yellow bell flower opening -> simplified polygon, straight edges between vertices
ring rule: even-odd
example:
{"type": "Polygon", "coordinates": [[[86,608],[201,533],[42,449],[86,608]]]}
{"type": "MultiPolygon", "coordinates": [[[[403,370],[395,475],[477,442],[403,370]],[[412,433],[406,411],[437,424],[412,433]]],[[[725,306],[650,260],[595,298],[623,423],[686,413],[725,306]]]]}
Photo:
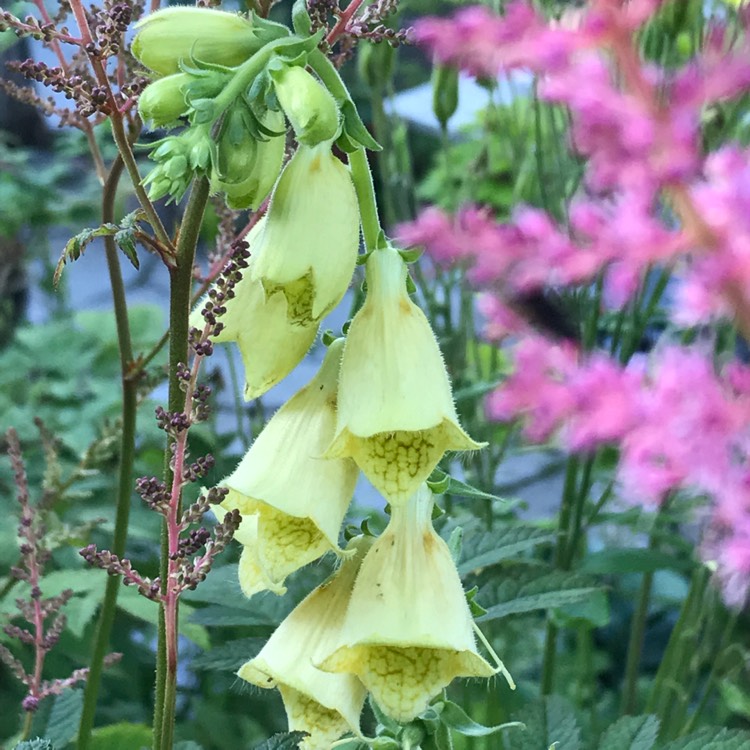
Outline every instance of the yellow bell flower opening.
{"type": "MultiPolygon", "coordinates": [[[[291,325],[288,320],[288,306],[286,298],[281,292],[268,296],[264,291],[260,282],[251,279],[251,272],[255,259],[255,249],[265,221],[261,219],[247,236],[251,255],[248,268],[244,269],[242,277],[235,287],[235,297],[225,302],[226,312],[220,319],[224,327],[213,339],[217,343],[236,342],[244,364],[245,376],[244,398],[249,401],[260,396],[277,384],[295,368],[310,349],[315,339],[318,328],[317,324],[306,326],[291,325]]],[[[190,326],[202,329],[205,323],[200,311],[204,305],[200,302],[190,317],[190,326]]]]}
{"type": "Polygon", "coordinates": [[[300,146],[284,169],[274,189],[264,230],[256,250],[257,259],[252,269],[252,278],[261,283],[268,298],[281,292],[287,301],[287,316],[291,325],[306,326],[315,324],[341,301],[352,278],[359,244],[359,215],[356,194],[348,168],[331,153],[330,142],[312,147],[300,146]]]}
{"type": "Polygon", "coordinates": [[[490,677],[497,672],[477,651],[473,631],[474,625],[458,574],[446,544],[434,531],[431,519],[433,503],[431,491],[424,483],[406,505],[394,507],[389,525],[367,554],[358,575],[338,641],[318,666],[325,671],[354,674],[363,682],[380,708],[389,716],[402,723],[409,722],[425,709],[432,698],[456,677],[490,677]]]}
{"type": "Polygon", "coordinates": [[[348,555],[335,575],[308,595],[284,620],[258,655],[240,668],[237,676],[261,688],[279,688],[284,703],[290,731],[301,730],[311,734],[300,745],[305,750],[328,750],[331,743],[348,731],[360,737],[359,718],[366,694],[365,688],[355,676],[347,674],[334,674],[323,672],[313,666],[318,657],[327,653],[336,640],[345,615],[355,578],[365,553],[371,543],[370,537],[355,537],[347,546],[348,555]]]}
{"type": "Polygon", "coordinates": [[[219,484],[230,490],[222,505],[226,510],[239,509],[244,518],[237,539],[245,546],[240,563],[240,585],[247,596],[266,589],[279,593],[284,593],[283,582],[287,575],[329,551],[338,552],[338,537],[341,524],[352,497],[358,474],[356,464],[349,459],[323,459],[322,454],[332,435],[335,424],[337,378],[344,339],[338,339],[330,344],[320,370],[311,382],[279,409],[255,441],[235,471],[219,484]],[[256,517],[256,521],[245,524],[247,517],[256,517]]]}
{"type": "Polygon", "coordinates": [[[407,266],[396,249],[390,247],[372,252],[366,263],[367,296],[363,306],[353,319],[348,335],[341,368],[336,436],[326,454],[331,457],[352,457],[375,487],[393,504],[404,503],[428,477],[446,451],[474,450],[485,446],[472,440],[460,426],[453,401],[450,383],[435,336],[425,315],[409,298],[406,287],[407,266]]]}

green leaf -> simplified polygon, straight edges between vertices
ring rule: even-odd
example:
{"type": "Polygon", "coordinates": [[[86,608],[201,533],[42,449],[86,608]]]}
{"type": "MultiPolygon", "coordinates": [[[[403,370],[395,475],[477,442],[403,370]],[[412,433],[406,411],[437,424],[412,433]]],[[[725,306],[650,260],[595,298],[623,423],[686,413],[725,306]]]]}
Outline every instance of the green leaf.
{"type": "Polygon", "coordinates": [[[140,750],[151,747],[152,737],[151,728],[145,725],[125,722],[94,729],[89,747],[93,750],[140,750]]]}
{"type": "Polygon", "coordinates": [[[659,727],[659,721],[655,715],[644,715],[640,716],[625,716],[609,727],[600,740],[599,750],[651,750],[655,744],[659,727]]]}
{"type": "Polygon", "coordinates": [[[460,706],[450,701],[446,701],[443,705],[440,714],[442,722],[451,729],[467,737],[483,737],[492,735],[502,730],[517,727],[525,726],[519,722],[510,722],[505,724],[488,727],[476,722],[467,715],[460,706]]]}
{"type": "Polygon", "coordinates": [[[673,741],[664,746],[661,750],[746,750],[750,745],[750,732],[739,730],[731,730],[726,728],[706,727],[691,734],[673,741]]]}
{"type": "Polygon", "coordinates": [[[252,637],[228,641],[192,659],[191,668],[195,669],[225,671],[235,671],[247,661],[255,657],[266,642],[265,638],[252,637]]]}
{"type": "Polygon", "coordinates": [[[69,689],[55,697],[44,734],[55,746],[64,747],[76,736],[83,706],[83,689],[69,689]]]}
{"type": "Polygon", "coordinates": [[[256,746],[253,750],[296,750],[300,741],[307,735],[305,732],[296,731],[294,732],[285,732],[276,734],[260,744],[256,746]]]}
{"type": "Polygon", "coordinates": [[[556,608],[553,613],[555,622],[562,627],[575,627],[583,622],[587,623],[594,627],[604,627],[610,622],[611,616],[608,597],[605,591],[600,589],[594,592],[589,596],[581,600],[556,608]]]}
{"type": "Polygon", "coordinates": [[[505,747],[509,750],[546,750],[554,746],[558,750],[579,750],[581,746],[580,734],[574,712],[560,696],[552,696],[528,705],[512,717],[525,725],[526,730],[509,732],[504,735],[505,747]]]}
{"type": "Polygon", "coordinates": [[[112,236],[117,244],[123,251],[135,268],[139,269],[139,263],[135,250],[135,234],[139,229],[138,222],[145,218],[145,214],[141,208],[124,217],[120,224],[107,223],[95,228],[86,228],[73,237],[67,242],[56,267],[53,277],[53,284],[57,287],[64,266],[67,262],[77,260],[83,253],[88,245],[96,238],[107,236],[112,236]]]}
{"type": "Polygon", "coordinates": [[[21,742],[21,743],[16,744],[14,750],[55,750],[55,746],[47,739],[35,738],[34,739],[21,742]]]}
{"type": "Polygon", "coordinates": [[[610,548],[586,555],[577,569],[581,572],[600,574],[627,573],[644,573],[667,569],[682,571],[690,570],[694,565],[692,560],[685,558],[677,558],[671,555],[654,550],[635,548],[610,548]]]}
{"type": "Polygon", "coordinates": [[[493,565],[513,557],[540,544],[550,542],[554,539],[554,533],[534,526],[509,526],[500,530],[494,531],[478,531],[465,535],[463,547],[463,561],[458,565],[459,575],[464,576],[479,569],[493,565]]]}
{"type": "Polygon", "coordinates": [[[263,612],[252,613],[245,609],[215,605],[211,605],[200,609],[195,610],[190,618],[190,622],[204,626],[223,627],[248,626],[261,626],[274,627],[276,623],[263,612]]]}
{"type": "Polygon", "coordinates": [[[497,584],[485,586],[480,592],[480,599],[485,603],[490,602],[485,615],[477,620],[482,622],[500,619],[509,615],[559,607],[583,600],[601,589],[590,580],[579,574],[573,574],[562,571],[534,570],[521,569],[519,573],[504,575],[497,584]]]}
{"type": "Polygon", "coordinates": [[[177,742],[173,747],[173,750],[203,750],[203,746],[191,740],[177,742]]]}
{"type": "Polygon", "coordinates": [[[738,685],[728,680],[724,680],[719,685],[719,690],[724,701],[732,713],[738,714],[746,718],[750,718],[750,694],[738,685]]]}

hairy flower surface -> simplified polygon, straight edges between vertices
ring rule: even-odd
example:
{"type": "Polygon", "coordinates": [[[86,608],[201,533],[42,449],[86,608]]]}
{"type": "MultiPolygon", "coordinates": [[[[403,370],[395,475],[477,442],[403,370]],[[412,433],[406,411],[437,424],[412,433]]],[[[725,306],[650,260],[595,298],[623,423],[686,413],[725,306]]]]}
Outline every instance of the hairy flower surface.
{"type": "Polygon", "coordinates": [[[255,521],[242,525],[236,537],[245,546],[240,564],[240,581],[242,589],[248,596],[265,589],[284,593],[283,581],[287,575],[330,550],[338,551],[338,536],[341,524],[352,497],[358,474],[356,464],[349,458],[323,459],[322,455],[331,438],[335,425],[337,379],[344,339],[338,339],[331,344],[320,370],[310,383],[291,398],[270,420],[234,472],[220,483],[230,491],[222,505],[226,510],[239,509],[243,517],[257,517],[255,521]]]}
{"type": "Polygon", "coordinates": [[[496,670],[478,654],[475,644],[472,619],[458,574],[446,544],[433,530],[431,518],[433,503],[431,491],[424,483],[404,507],[394,506],[391,520],[385,531],[368,552],[356,581],[344,623],[334,649],[319,665],[325,671],[356,674],[385,713],[401,723],[410,721],[425,709],[430,699],[457,677],[491,677],[496,670]]]}
{"type": "Polygon", "coordinates": [[[392,503],[404,503],[433,470],[446,451],[477,449],[483,447],[471,439],[459,425],[448,377],[436,339],[424,314],[409,298],[406,287],[406,265],[396,249],[391,247],[372,252],[367,262],[366,274],[368,291],[364,305],[354,318],[349,330],[341,368],[336,436],[326,454],[332,457],[351,456],[376,488],[392,503]]]}
{"type": "Polygon", "coordinates": [[[371,543],[371,537],[354,537],[347,546],[348,555],[334,575],[311,593],[287,616],[258,655],[240,668],[237,676],[261,688],[279,688],[286,709],[290,731],[301,730],[311,734],[300,745],[306,750],[328,750],[330,743],[349,730],[359,736],[359,717],[367,690],[354,675],[325,673],[314,666],[316,660],[329,652],[336,642],[344,619],[356,576],[364,556],[371,543]]]}
{"type": "Polygon", "coordinates": [[[266,221],[255,251],[257,258],[251,269],[251,277],[261,283],[268,298],[279,292],[287,299],[287,317],[291,324],[305,327],[315,324],[341,301],[352,278],[359,242],[359,215],[356,194],[348,168],[333,155],[328,142],[312,147],[300,146],[284,169],[274,189],[266,221]]]}
{"type": "MultiPolygon", "coordinates": [[[[251,255],[249,262],[234,290],[234,297],[225,301],[226,312],[219,318],[224,327],[212,339],[218,343],[236,342],[243,360],[245,375],[244,396],[246,400],[257,398],[286,377],[299,363],[313,344],[318,328],[316,324],[305,326],[292,325],[288,319],[288,305],[286,297],[280,292],[269,295],[264,292],[261,282],[251,279],[251,270],[255,260],[255,248],[265,220],[260,220],[248,236],[251,255]]],[[[190,324],[201,329],[204,322],[200,312],[203,306],[202,302],[191,315],[190,324]]]]}

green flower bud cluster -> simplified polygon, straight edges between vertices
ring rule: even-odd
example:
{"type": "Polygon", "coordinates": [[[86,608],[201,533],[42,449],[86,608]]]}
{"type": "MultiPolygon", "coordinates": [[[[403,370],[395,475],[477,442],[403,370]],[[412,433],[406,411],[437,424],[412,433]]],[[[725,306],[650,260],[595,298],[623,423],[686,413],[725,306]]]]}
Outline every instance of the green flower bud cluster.
{"type": "MultiPolygon", "coordinates": [[[[284,26],[263,20],[207,9],[179,7],[158,11],[141,22],[132,49],[138,59],[160,77],[147,86],[140,97],[139,111],[143,120],[154,128],[187,125],[187,132],[159,141],[151,156],[158,164],[146,180],[152,200],[165,195],[180,201],[193,177],[202,173],[210,179],[213,193],[223,193],[230,208],[256,208],[265,199],[280,173],[285,145],[286,117],[299,143],[309,147],[334,140],[341,132],[339,103],[320,80],[306,69],[307,57],[320,43],[320,33],[303,38],[294,35],[284,26]]],[[[357,143],[357,134],[346,136],[348,144],[357,143]]]]}

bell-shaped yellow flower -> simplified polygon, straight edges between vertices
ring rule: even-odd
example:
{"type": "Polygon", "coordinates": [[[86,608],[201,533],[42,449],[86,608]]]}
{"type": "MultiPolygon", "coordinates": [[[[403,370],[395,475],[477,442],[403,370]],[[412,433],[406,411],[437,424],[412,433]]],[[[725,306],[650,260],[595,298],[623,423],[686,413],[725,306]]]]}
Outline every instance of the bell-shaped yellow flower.
{"type": "MultiPolygon", "coordinates": [[[[245,373],[244,398],[250,400],[259,397],[287,376],[299,363],[313,344],[318,328],[317,324],[306,326],[293,325],[288,321],[286,297],[280,292],[268,296],[264,291],[260,282],[251,278],[251,270],[256,258],[255,250],[265,220],[261,220],[251,231],[247,238],[250,245],[249,267],[244,269],[242,277],[234,288],[235,296],[224,303],[226,311],[220,320],[224,327],[213,339],[217,343],[236,342],[242,357],[245,373]]],[[[202,330],[204,323],[201,312],[204,303],[200,303],[190,316],[190,325],[202,330]]]]}
{"type": "Polygon", "coordinates": [[[287,313],[290,323],[303,326],[315,324],[339,303],[350,283],[356,261],[359,241],[359,218],[357,198],[349,169],[332,154],[329,142],[310,147],[301,144],[284,169],[273,191],[266,223],[256,251],[257,258],[252,270],[253,279],[260,281],[268,297],[281,292],[287,300],[287,313]]]}
{"type": "Polygon", "coordinates": [[[402,723],[410,721],[425,709],[431,699],[456,677],[489,677],[496,673],[493,667],[478,654],[474,639],[473,622],[458,574],[446,544],[433,530],[431,518],[433,503],[431,491],[424,483],[405,506],[394,507],[389,525],[367,554],[356,581],[338,643],[318,665],[324,671],[355,674],[372,694],[375,701],[386,714],[402,723]]]}
{"type": "Polygon", "coordinates": [[[357,465],[350,459],[323,459],[322,454],[332,436],[335,423],[337,379],[344,339],[339,339],[330,344],[322,365],[316,376],[277,412],[265,427],[234,472],[220,483],[230,491],[222,505],[228,510],[239,509],[244,519],[257,515],[257,522],[243,523],[239,541],[245,545],[240,563],[240,585],[247,596],[266,589],[279,593],[285,592],[283,582],[287,575],[330,550],[337,551],[340,527],[354,491],[358,473],[357,465]]]}
{"type": "Polygon", "coordinates": [[[470,450],[484,447],[471,439],[459,425],[447,372],[433,332],[425,315],[409,298],[406,287],[407,266],[396,249],[389,247],[372,252],[366,263],[367,296],[364,304],[353,320],[349,330],[341,368],[336,436],[327,453],[331,457],[351,456],[375,487],[393,504],[404,503],[431,473],[446,451],[470,450]]]}
{"type": "Polygon", "coordinates": [[[357,537],[346,546],[349,554],[335,575],[312,592],[287,616],[258,655],[240,668],[237,676],[261,688],[279,688],[286,709],[290,731],[301,730],[311,734],[300,745],[306,750],[328,750],[332,742],[348,731],[360,737],[359,718],[367,690],[354,675],[324,673],[313,666],[317,659],[328,652],[337,639],[344,618],[356,575],[371,538],[357,537]]]}

